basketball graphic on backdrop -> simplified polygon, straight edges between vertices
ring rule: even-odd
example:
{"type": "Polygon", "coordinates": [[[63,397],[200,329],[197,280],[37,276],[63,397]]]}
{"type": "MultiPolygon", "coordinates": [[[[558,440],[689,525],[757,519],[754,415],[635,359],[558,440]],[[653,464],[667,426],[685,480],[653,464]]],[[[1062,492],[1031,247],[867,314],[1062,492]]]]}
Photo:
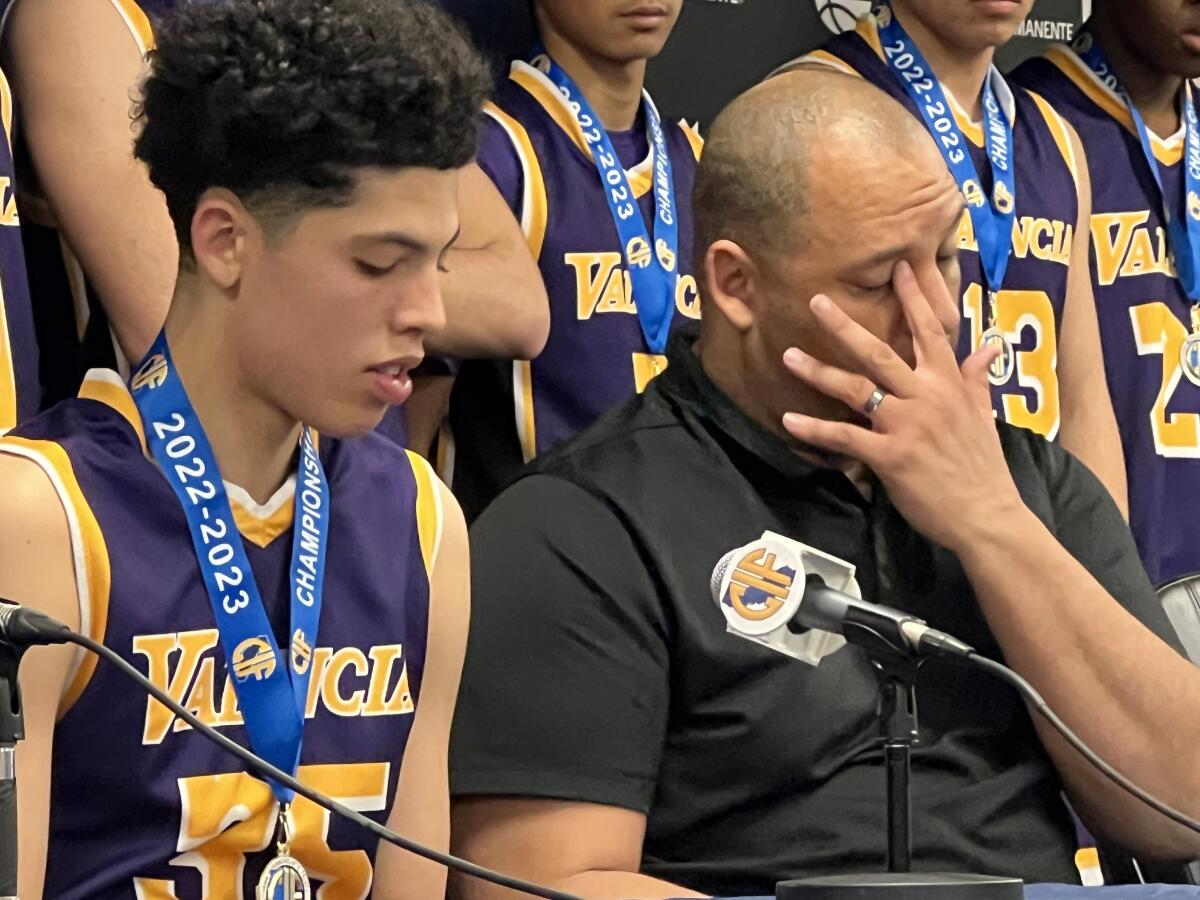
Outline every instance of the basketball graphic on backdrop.
{"type": "Polygon", "coordinates": [[[856,19],[869,12],[872,6],[872,0],[814,0],[817,12],[823,24],[832,32],[836,34],[851,30],[855,27],[856,19]]]}

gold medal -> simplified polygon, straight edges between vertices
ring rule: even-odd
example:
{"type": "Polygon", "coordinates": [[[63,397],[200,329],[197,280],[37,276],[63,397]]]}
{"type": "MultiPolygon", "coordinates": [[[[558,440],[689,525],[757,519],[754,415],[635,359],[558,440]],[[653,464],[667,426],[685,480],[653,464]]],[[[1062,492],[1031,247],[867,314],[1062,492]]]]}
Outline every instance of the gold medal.
{"type": "Polygon", "coordinates": [[[989,366],[988,375],[990,383],[1001,387],[1011,379],[1015,366],[1015,350],[1007,335],[996,324],[996,293],[989,291],[989,328],[983,333],[980,347],[995,345],[1000,348],[1000,353],[989,366]]]}
{"type": "Polygon", "coordinates": [[[1180,362],[1183,373],[1191,383],[1200,387],[1200,303],[1195,303],[1191,309],[1191,319],[1192,331],[1182,344],[1180,351],[1180,362]]]}
{"type": "Polygon", "coordinates": [[[259,878],[256,890],[256,900],[311,900],[312,894],[310,881],[305,870],[299,861],[290,856],[290,847],[292,831],[288,806],[281,806],[279,812],[277,856],[267,864],[259,878]]]}

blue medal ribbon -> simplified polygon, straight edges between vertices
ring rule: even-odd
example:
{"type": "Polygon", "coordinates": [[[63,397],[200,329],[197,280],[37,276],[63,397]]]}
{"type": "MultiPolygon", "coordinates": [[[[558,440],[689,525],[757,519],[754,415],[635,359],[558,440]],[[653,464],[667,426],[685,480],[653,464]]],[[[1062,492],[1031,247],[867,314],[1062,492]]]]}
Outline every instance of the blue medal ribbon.
{"type": "Polygon", "coordinates": [[[1011,253],[1013,224],[1015,216],[1015,161],[1012,154],[1013,140],[1012,125],[996,97],[992,80],[1003,78],[993,66],[983,88],[982,103],[985,116],[985,141],[993,180],[992,198],[985,197],[981,180],[967,148],[967,142],[957,125],[949,102],[930,65],[887,5],[876,7],[880,36],[887,65],[914,103],[965,198],[975,233],[988,290],[993,294],[1001,289],[1011,253]]]}
{"type": "Polygon", "coordinates": [[[1182,219],[1175,215],[1164,188],[1158,161],[1154,155],[1150,135],[1142,117],[1115,73],[1105,53],[1088,30],[1081,30],[1073,45],[1076,54],[1106,86],[1122,99],[1133,121],[1144,156],[1160,193],[1168,239],[1178,278],[1185,292],[1194,304],[1200,303],[1200,125],[1194,105],[1190,83],[1186,81],[1181,103],[1185,134],[1184,177],[1185,181],[1186,213],[1182,219]]]}
{"type": "Polygon", "coordinates": [[[547,76],[563,97],[574,116],[595,163],[621,244],[623,258],[630,277],[640,324],[648,347],[654,354],[662,354],[665,350],[675,306],[675,292],[679,245],[672,167],[661,119],[648,93],[643,91],[643,109],[653,152],[655,214],[653,243],[623,167],[599,118],[569,75],[543,52],[538,55],[548,61],[547,76]]]}
{"type": "MultiPolygon", "coordinates": [[[[131,392],[142,418],[148,447],[183,508],[253,751],[280,769],[295,774],[299,760],[314,644],[320,618],[329,517],[329,488],[309,428],[302,429],[295,497],[294,536],[289,588],[291,646],[286,656],[281,656],[236,525],[212,449],[173,363],[164,330],[131,378],[131,392]]],[[[272,782],[272,789],[282,806],[290,802],[292,791],[272,782]]]]}

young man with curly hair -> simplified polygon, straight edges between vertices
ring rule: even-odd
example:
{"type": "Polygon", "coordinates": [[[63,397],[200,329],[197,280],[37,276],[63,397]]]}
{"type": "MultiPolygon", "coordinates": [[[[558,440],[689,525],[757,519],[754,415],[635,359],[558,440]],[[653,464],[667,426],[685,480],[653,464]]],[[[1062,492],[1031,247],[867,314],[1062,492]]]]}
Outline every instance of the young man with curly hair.
{"type": "MultiPolygon", "coordinates": [[[[424,4],[383,0],[225,0],[182,7],[161,33],[142,98],[136,153],[167,200],[182,260],[166,325],[127,385],[112,371],[91,372],[78,398],[66,401],[0,441],[0,594],[45,611],[113,648],[198,716],[318,789],[428,845],[448,845],[446,748],[469,620],[465,525],[457,505],[423,460],[372,432],[387,408],[404,402],[427,335],[445,324],[437,268],[458,230],[456,195],[460,173],[474,155],[487,70],[448,18],[424,4]]],[[[22,670],[28,739],[21,745],[21,894],[63,898],[225,898],[251,896],[261,873],[290,853],[329,897],[432,898],[444,892],[444,870],[396,850],[279,787],[259,780],[107,666],[59,648],[29,653],[22,670]],[[275,842],[286,824],[290,846],[275,842]]]]}

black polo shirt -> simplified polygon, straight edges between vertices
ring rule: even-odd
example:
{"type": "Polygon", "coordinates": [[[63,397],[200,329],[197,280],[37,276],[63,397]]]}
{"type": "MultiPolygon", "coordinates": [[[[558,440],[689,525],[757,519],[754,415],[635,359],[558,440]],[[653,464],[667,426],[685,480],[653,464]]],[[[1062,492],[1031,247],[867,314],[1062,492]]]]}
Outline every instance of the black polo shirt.
{"type": "MultiPolygon", "coordinates": [[[[781,878],[840,871],[882,870],[885,854],[884,774],[877,742],[877,684],[864,653],[848,646],[814,668],[726,634],[723,616],[709,596],[709,574],[724,554],[772,529],[855,564],[864,597],[908,610],[997,658],[1001,656],[956,557],[914,532],[877,486],[869,501],[838,471],[811,466],[743,414],[709,381],[686,339],[674,341],[668,370],[647,391],[550,455],[497,499],[472,528],[473,604],[471,635],[451,748],[451,784],[454,795],[518,795],[610,804],[646,813],[644,872],[716,895],[769,894],[781,878]]],[[[930,661],[918,681],[921,743],[913,759],[914,853],[917,868],[1017,875],[1030,882],[1076,882],[1073,827],[1060,797],[1061,783],[1017,694],[981,673],[930,661]]],[[[1117,509],[1095,477],[1065,451],[1026,431],[1000,426],[1005,455],[1025,501],[1066,547],[1129,611],[1175,647],[1179,646],[1139,563],[1132,539],[1117,509]]],[[[1014,571],[1031,605],[1045,602],[1034,571],[1014,571]]]]}

